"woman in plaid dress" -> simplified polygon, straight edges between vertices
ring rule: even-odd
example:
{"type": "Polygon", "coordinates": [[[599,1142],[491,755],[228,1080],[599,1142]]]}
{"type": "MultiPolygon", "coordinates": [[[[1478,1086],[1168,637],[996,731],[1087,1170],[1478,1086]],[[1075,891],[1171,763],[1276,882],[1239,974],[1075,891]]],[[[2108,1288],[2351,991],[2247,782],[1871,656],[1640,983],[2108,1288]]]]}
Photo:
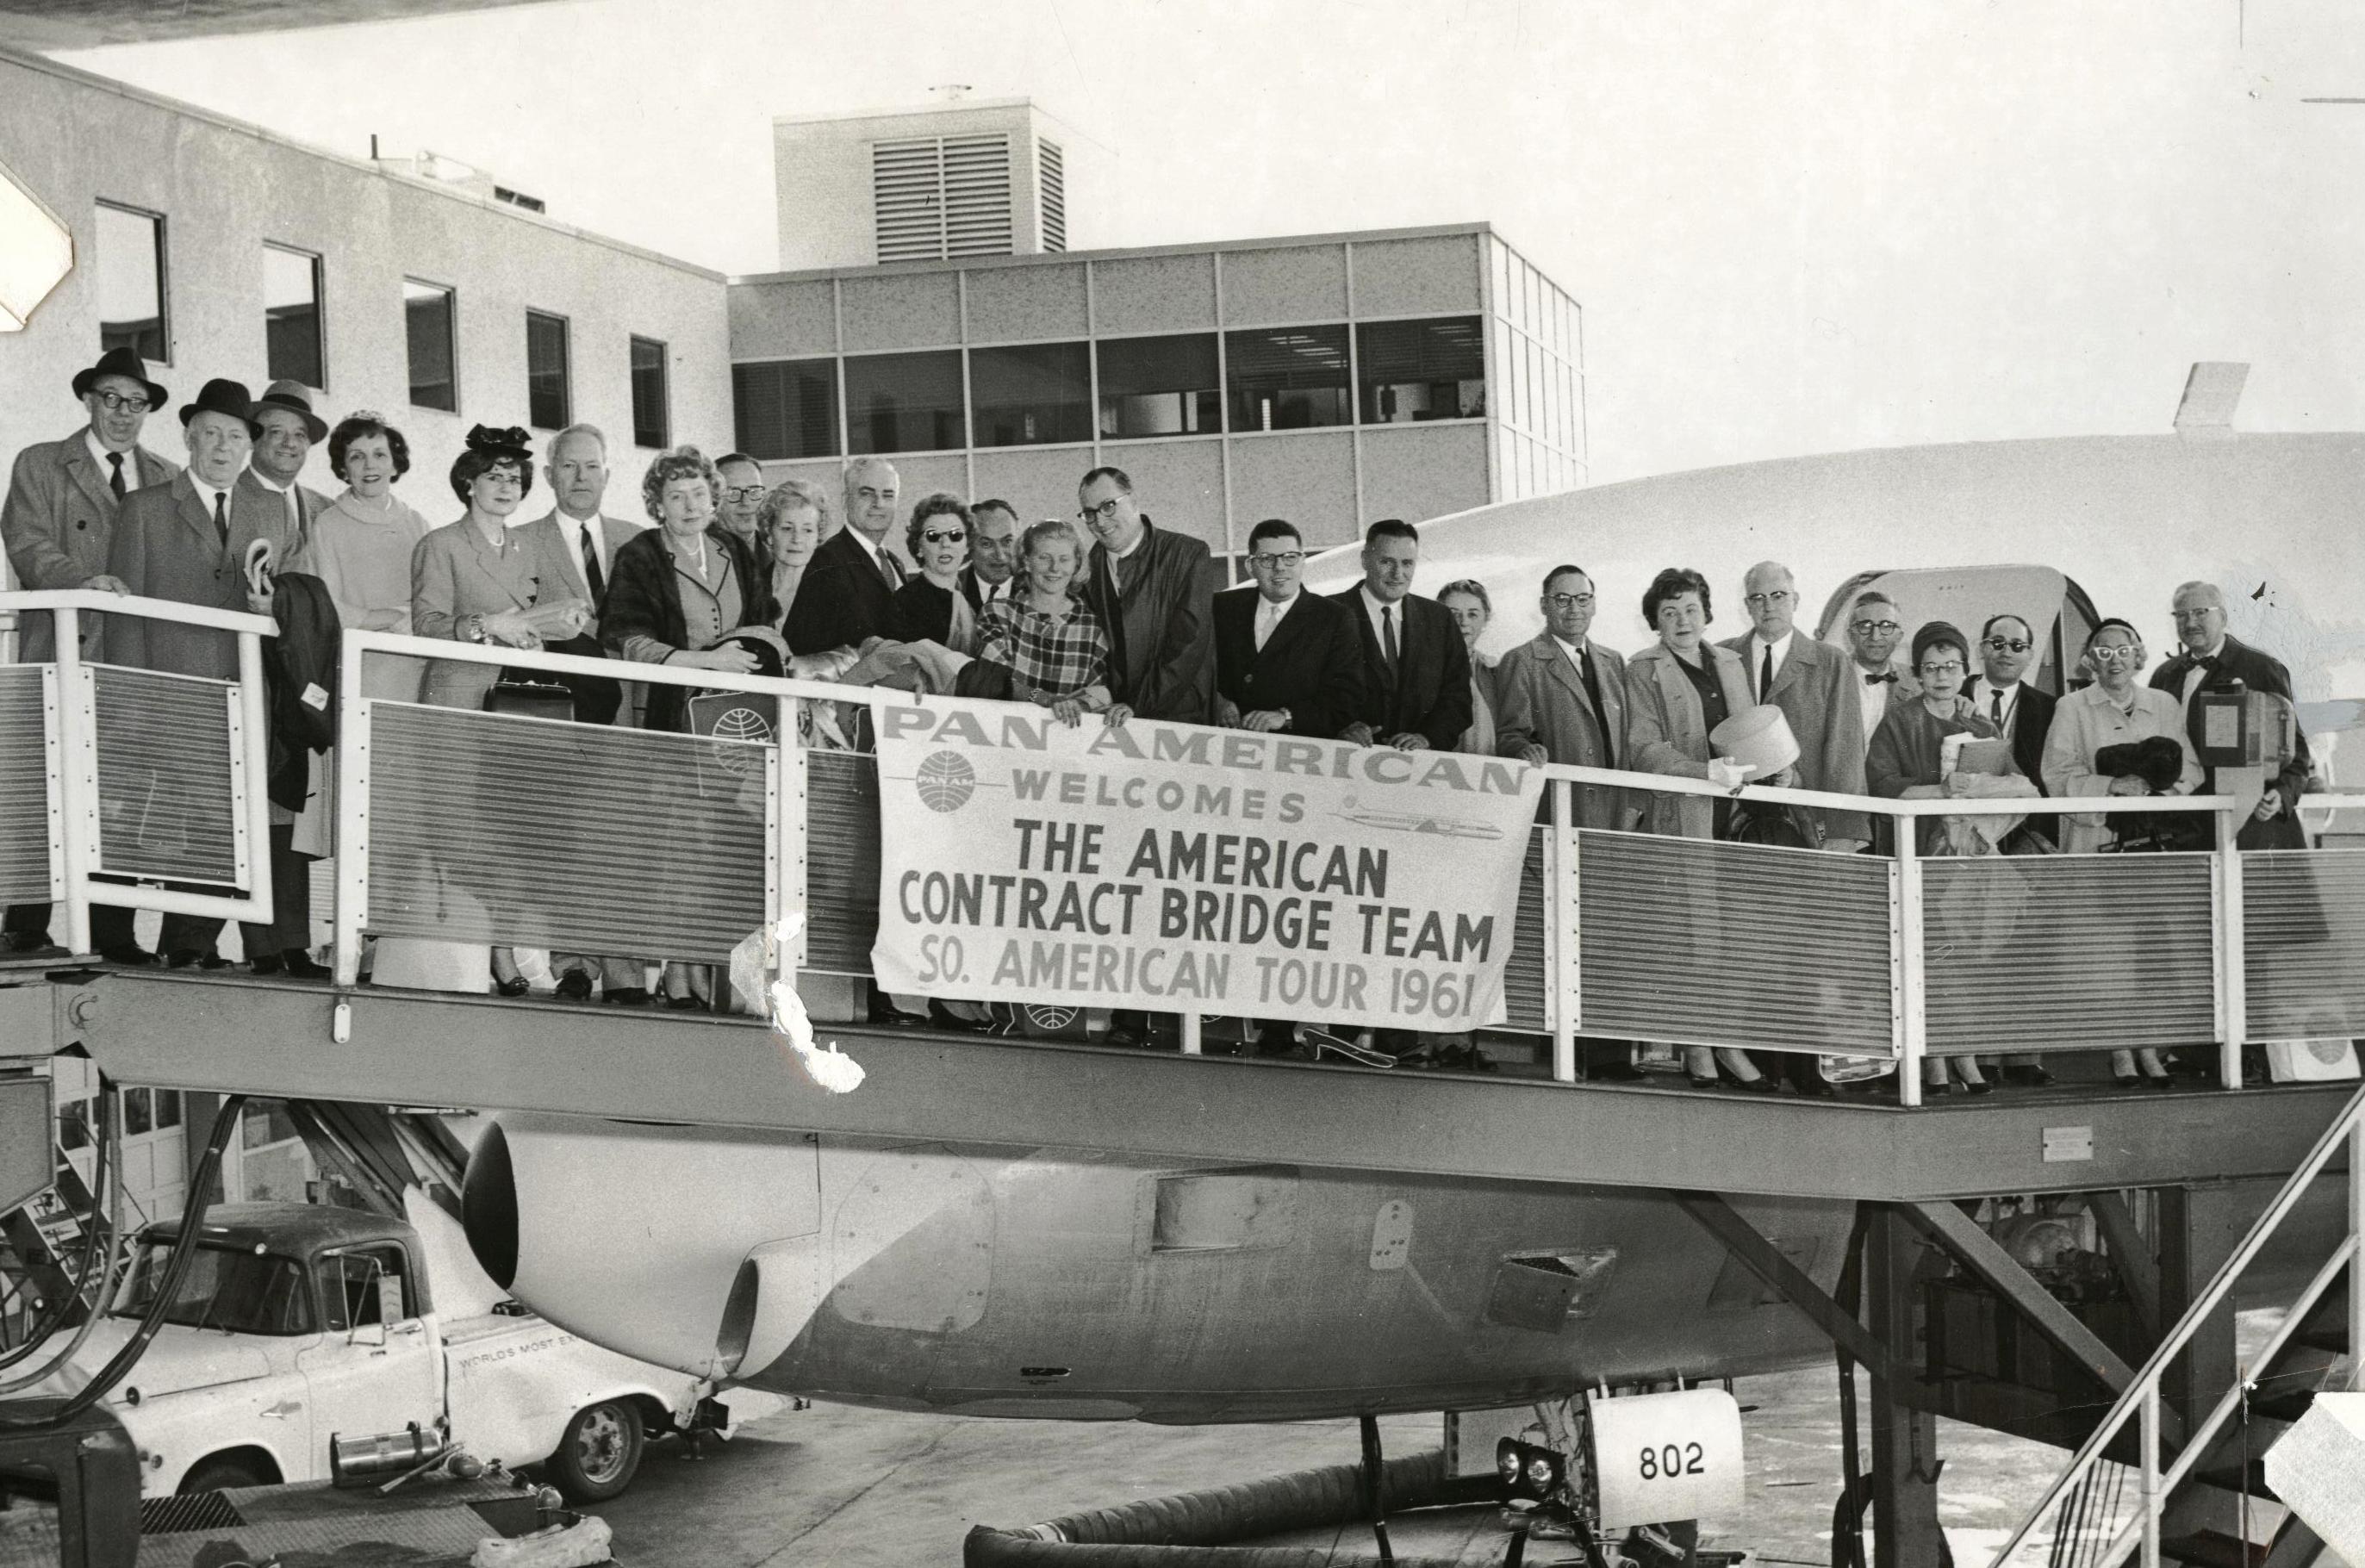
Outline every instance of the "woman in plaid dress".
{"type": "Polygon", "coordinates": [[[981,659],[1010,669],[1013,698],[1048,707],[1072,728],[1085,712],[1106,712],[1110,723],[1123,723],[1130,711],[1112,702],[1108,667],[1110,643],[1104,624],[1071,588],[1082,572],[1082,544],[1068,523],[1053,520],[1030,526],[1021,539],[1020,589],[991,608],[981,626],[981,659]]]}

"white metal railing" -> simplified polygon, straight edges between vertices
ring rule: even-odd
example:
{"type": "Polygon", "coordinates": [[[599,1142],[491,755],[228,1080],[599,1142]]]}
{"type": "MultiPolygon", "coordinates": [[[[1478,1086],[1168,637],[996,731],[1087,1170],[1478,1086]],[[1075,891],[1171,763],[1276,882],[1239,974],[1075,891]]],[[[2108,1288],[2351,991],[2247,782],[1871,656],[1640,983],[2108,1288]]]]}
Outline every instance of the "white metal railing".
{"type": "Polygon", "coordinates": [[[2088,1568],[2114,1568],[2139,1546],[2145,1568],[2158,1568],[2161,1526],[2169,1497],[2209,1456],[2215,1439],[2248,1395],[2247,1372],[2270,1366],[2345,1268],[2349,1271],[2347,1305],[2348,1387],[2359,1387],[2359,1368],[2365,1365],[2365,1269],[2351,1268],[2359,1257],[2360,1226],[2365,1226],[2365,1090],[2358,1092],[2173,1328],[2168,1333],[2094,1431],[1990,1560],[1990,1568],[2004,1568],[2047,1518],[2090,1481],[2106,1450],[2132,1420],[2138,1422],[2138,1506],[2135,1518],[2110,1533],[2107,1545],[2088,1568]],[[2347,1223],[2344,1237],[2204,1419],[2193,1426],[2175,1461],[2161,1469],[2162,1384],[2171,1364],[2226,1301],[2241,1277],[2337,1154],[2347,1154],[2347,1223]]]}
{"type": "Polygon", "coordinates": [[[55,790],[62,875],[60,899],[67,913],[67,945],[76,953],[90,951],[90,906],[95,903],[194,916],[269,923],[275,915],[268,857],[270,807],[266,784],[269,746],[262,638],[276,634],[275,622],[266,616],[94,589],[0,592],[0,613],[48,613],[53,618],[56,716],[49,772],[55,790]],[[100,816],[95,668],[81,655],[81,617],[95,613],[141,618],[219,631],[235,636],[239,674],[226,720],[231,749],[230,792],[234,821],[249,849],[232,883],[244,896],[235,897],[99,878],[104,825],[100,816]]]}

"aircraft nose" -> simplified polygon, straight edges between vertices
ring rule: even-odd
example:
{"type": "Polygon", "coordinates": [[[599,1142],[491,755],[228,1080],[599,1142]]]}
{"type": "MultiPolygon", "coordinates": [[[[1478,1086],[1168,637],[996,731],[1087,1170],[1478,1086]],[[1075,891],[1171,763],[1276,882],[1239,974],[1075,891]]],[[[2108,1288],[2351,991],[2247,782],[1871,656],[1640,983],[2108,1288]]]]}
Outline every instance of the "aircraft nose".
{"type": "Polygon", "coordinates": [[[513,1287],[519,1257],[519,1210],[516,1186],[507,1137],[498,1122],[488,1127],[471,1154],[463,1181],[462,1218],[467,1239],[479,1265],[503,1291],[513,1287]]]}

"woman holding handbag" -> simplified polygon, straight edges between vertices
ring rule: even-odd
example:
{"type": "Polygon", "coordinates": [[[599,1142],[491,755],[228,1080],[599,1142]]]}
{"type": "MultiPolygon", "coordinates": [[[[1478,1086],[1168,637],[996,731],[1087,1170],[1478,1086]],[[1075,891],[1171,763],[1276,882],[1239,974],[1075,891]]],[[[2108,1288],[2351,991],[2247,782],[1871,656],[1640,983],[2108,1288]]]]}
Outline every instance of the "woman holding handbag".
{"type": "MultiPolygon", "coordinates": [[[[421,538],[411,556],[411,622],[415,636],[529,649],[580,633],[590,608],[566,589],[569,578],[560,564],[545,558],[538,532],[509,529],[508,521],[532,487],[532,467],[528,433],[521,428],[497,429],[479,425],[473,428],[449,475],[454,492],[467,509],[461,519],[421,538]]],[[[488,663],[432,660],[420,696],[423,704],[480,710],[499,678],[499,667],[488,663]]],[[[522,996],[529,989],[508,947],[489,948],[489,980],[503,996],[522,996]]],[[[375,978],[382,983],[403,983],[412,954],[381,944],[375,978]]],[[[443,959],[457,964],[456,952],[486,952],[473,945],[428,944],[455,949],[443,959]]],[[[465,845],[456,846],[455,865],[471,860],[465,845]]],[[[475,781],[454,779],[454,788],[465,793],[475,781]]],[[[435,989],[476,989],[465,984],[437,983],[435,989]]],[[[443,973],[445,961],[433,961],[426,968],[443,973]]]]}

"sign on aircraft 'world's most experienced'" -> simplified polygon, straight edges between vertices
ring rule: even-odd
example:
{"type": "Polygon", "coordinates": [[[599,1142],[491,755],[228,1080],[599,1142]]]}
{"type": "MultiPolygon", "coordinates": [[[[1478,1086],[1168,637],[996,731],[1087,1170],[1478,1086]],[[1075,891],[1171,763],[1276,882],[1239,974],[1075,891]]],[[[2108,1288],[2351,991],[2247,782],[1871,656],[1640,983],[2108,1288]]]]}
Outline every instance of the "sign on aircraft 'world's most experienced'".
{"type": "Polygon", "coordinates": [[[1544,776],[1519,762],[1139,721],[1115,727],[1092,717],[1076,728],[994,703],[880,703],[877,728],[882,807],[897,825],[882,835],[880,923],[871,961],[880,986],[893,991],[996,1002],[1322,1017],[1357,1025],[1450,1031],[1498,1023],[1523,857],[1544,776]]]}

